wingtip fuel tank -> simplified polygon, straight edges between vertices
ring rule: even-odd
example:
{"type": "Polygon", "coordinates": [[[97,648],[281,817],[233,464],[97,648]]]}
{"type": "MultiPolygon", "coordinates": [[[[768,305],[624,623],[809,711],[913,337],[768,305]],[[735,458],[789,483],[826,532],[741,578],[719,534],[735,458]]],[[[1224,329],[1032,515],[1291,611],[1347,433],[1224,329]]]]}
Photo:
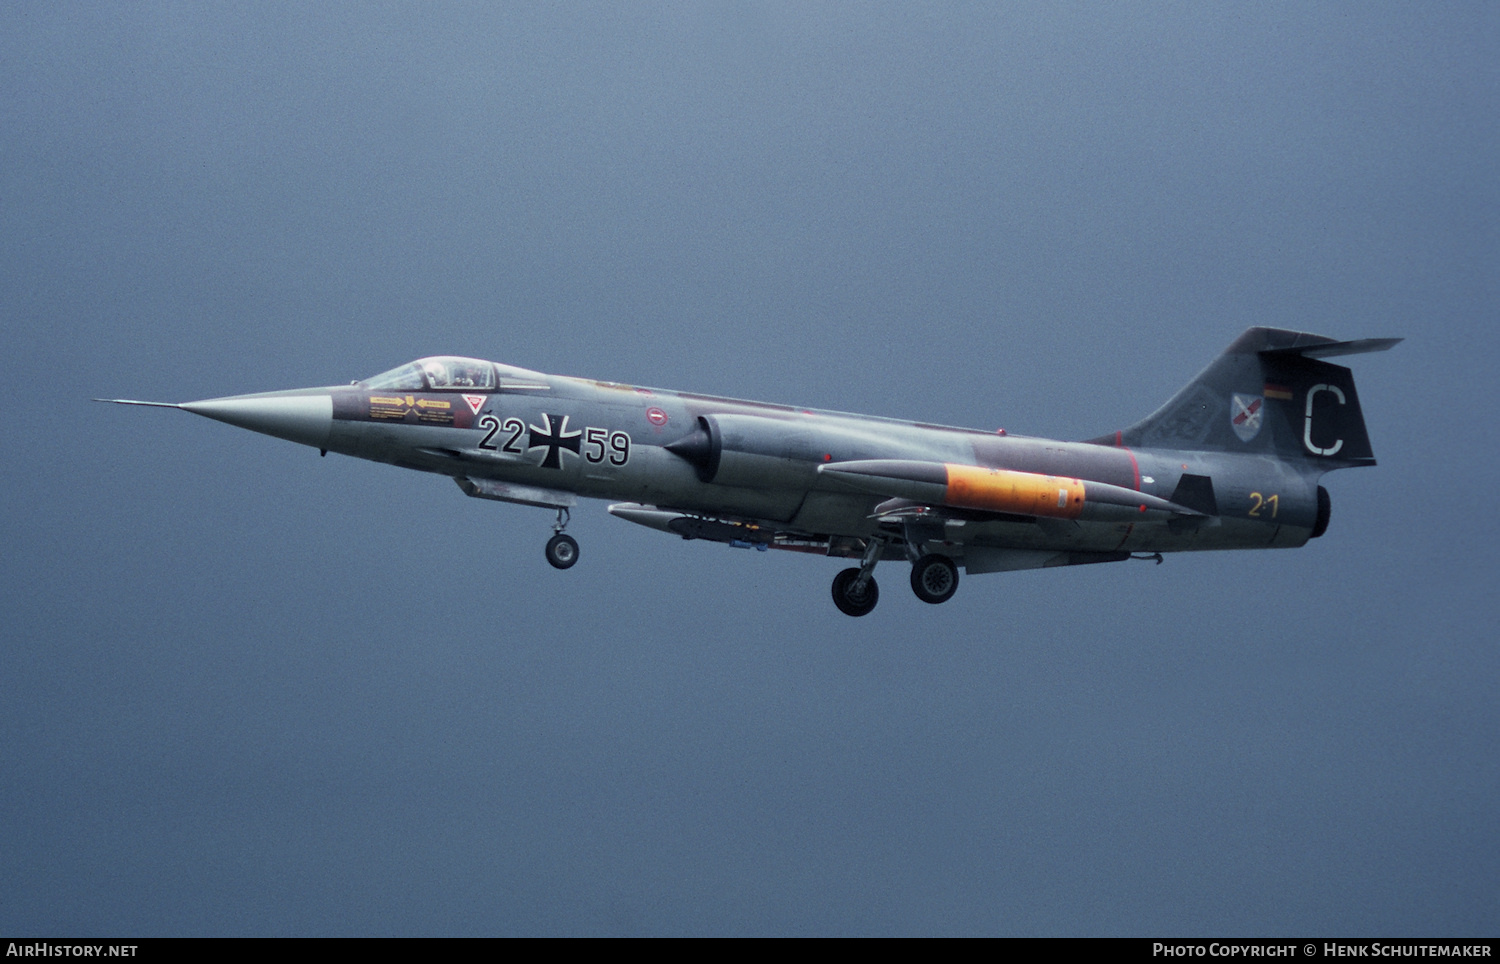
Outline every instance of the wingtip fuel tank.
{"type": "Polygon", "coordinates": [[[939,506],[1024,516],[1099,521],[1136,521],[1147,516],[1199,516],[1203,513],[1150,494],[1107,483],[991,467],[901,460],[870,460],[819,465],[819,474],[864,491],[939,506]]]}

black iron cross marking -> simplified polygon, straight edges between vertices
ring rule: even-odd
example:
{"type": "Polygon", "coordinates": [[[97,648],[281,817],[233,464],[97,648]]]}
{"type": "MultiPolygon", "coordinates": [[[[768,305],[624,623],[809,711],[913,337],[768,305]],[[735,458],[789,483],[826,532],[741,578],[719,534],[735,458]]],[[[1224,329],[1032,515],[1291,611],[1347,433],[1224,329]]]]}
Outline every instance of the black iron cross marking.
{"type": "Polygon", "coordinates": [[[581,445],[580,438],[583,433],[579,431],[567,432],[568,416],[555,416],[543,413],[543,417],[546,423],[545,429],[531,424],[528,442],[528,449],[543,446],[547,447],[546,455],[540,464],[542,468],[562,469],[560,450],[565,449],[572,451],[575,455],[580,453],[581,445]]]}

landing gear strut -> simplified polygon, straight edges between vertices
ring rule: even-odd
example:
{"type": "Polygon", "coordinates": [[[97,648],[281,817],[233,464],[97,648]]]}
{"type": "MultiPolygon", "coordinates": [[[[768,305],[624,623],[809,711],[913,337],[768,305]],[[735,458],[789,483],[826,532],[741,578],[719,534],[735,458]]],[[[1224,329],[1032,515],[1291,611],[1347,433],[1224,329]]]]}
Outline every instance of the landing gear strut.
{"type": "Polygon", "coordinates": [[[835,604],[839,610],[847,615],[855,617],[866,615],[874,609],[879,599],[879,590],[872,573],[885,548],[885,541],[873,537],[868,543],[860,567],[844,569],[835,578],[832,585],[832,593],[835,604]]]}
{"type": "Polygon", "coordinates": [[[911,574],[911,586],[917,597],[924,602],[934,604],[945,602],[953,596],[958,586],[959,576],[957,566],[949,557],[939,554],[924,555],[914,563],[911,574]]]}
{"type": "Polygon", "coordinates": [[[578,561],[579,547],[577,541],[564,533],[570,516],[568,508],[559,507],[553,535],[546,544],[545,553],[548,563],[559,570],[568,569],[578,561]]]}

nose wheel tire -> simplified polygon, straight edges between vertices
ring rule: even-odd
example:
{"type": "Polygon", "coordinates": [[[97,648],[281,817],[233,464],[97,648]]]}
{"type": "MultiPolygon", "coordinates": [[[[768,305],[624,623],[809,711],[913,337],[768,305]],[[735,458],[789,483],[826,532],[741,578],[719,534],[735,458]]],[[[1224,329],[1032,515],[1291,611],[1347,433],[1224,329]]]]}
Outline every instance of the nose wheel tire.
{"type": "Polygon", "coordinates": [[[937,604],[945,602],[955,594],[959,580],[958,568],[951,558],[938,554],[928,554],[919,559],[913,566],[911,574],[911,586],[917,597],[926,603],[937,604]]]}
{"type": "Polygon", "coordinates": [[[835,578],[832,585],[832,595],[837,608],[847,615],[855,617],[866,615],[874,609],[878,601],[879,595],[878,586],[873,578],[867,579],[862,589],[855,590],[855,585],[861,572],[860,568],[849,568],[840,572],[835,578]]]}
{"type": "Polygon", "coordinates": [[[577,541],[567,534],[557,533],[546,544],[545,553],[548,563],[559,570],[568,569],[577,562],[579,554],[579,547],[577,541]]]}

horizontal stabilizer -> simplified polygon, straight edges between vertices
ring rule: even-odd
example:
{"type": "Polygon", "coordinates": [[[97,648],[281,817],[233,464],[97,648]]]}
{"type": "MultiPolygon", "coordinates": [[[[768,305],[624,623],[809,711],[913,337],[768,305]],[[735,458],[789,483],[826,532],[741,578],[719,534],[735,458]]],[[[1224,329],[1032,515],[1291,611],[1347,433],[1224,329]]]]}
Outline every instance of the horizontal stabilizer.
{"type": "Polygon", "coordinates": [[[1402,338],[1374,338],[1345,341],[1333,341],[1300,347],[1289,347],[1264,350],[1259,354],[1269,356],[1287,356],[1298,355],[1309,358],[1323,358],[1386,351],[1405,339],[1402,338]]]}

